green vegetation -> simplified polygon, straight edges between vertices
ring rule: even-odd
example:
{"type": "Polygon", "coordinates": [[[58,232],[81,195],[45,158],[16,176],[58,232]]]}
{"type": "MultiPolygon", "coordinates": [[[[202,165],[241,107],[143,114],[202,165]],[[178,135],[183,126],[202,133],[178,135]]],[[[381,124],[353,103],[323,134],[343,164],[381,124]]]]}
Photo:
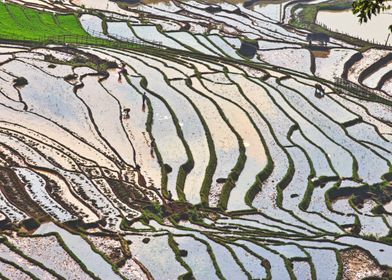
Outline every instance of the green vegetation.
{"type": "MultiPolygon", "coordinates": [[[[353,13],[358,15],[359,20],[361,23],[364,22],[366,23],[369,20],[374,16],[380,13],[389,9],[391,9],[391,6],[387,4],[390,1],[384,0],[355,0],[352,5],[353,9],[353,13]]],[[[390,25],[389,28],[392,33],[392,25],[390,25]]]]}
{"type": "Polygon", "coordinates": [[[183,261],[181,254],[188,253],[185,251],[181,251],[178,246],[178,245],[174,239],[173,235],[169,233],[168,238],[168,243],[171,248],[175,254],[176,261],[177,260],[187,271],[185,274],[181,275],[180,275],[178,279],[187,280],[195,279],[192,272],[191,268],[187,265],[185,261],[183,261]]]}
{"type": "MultiPolygon", "coordinates": [[[[114,69],[118,67],[117,63],[113,61],[108,61],[91,55],[87,56],[79,55],[75,55],[72,59],[65,61],[58,59],[51,55],[45,55],[45,61],[57,64],[68,65],[74,67],[83,67],[83,66],[91,68],[104,75],[106,74],[108,69],[114,69]]],[[[21,77],[23,78],[18,78],[19,80],[15,82],[15,85],[26,85],[27,79],[26,81],[22,80],[25,78],[21,77]]],[[[67,81],[77,78],[74,74],[70,74],[66,76],[63,78],[67,81]]]]}
{"type": "Polygon", "coordinates": [[[15,79],[14,82],[14,86],[19,87],[23,86],[28,84],[28,82],[26,78],[22,77],[19,77],[15,79]]]}
{"type": "Polygon", "coordinates": [[[22,226],[28,230],[33,230],[37,229],[40,225],[39,221],[36,221],[38,220],[31,218],[33,219],[29,219],[22,222],[22,226]]]}
{"type": "Polygon", "coordinates": [[[136,45],[122,42],[112,41],[91,36],[84,30],[79,21],[77,14],[57,14],[54,12],[41,11],[16,4],[0,2],[0,40],[24,41],[45,43],[72,43],[94,45],[106,46],[114,48],[122,48],[127,49],[136,47],[136,45]]]}
{"type": "MultiPolygon", "coordinates": [[[[153,251],[142,258],[139,250],[145,250],[144,245],[138,246],[140,242],[147,243],[157,237],[168,236],[163,248],[169,247],[175,257],[169,264],[176,264],[186,270],[181,269],[178,277],[164,277],[170,279],[192,280],[202,265],[207,264],[205,271],[216,274],[219,279],[224,279],[230,274],[225,271],[228,267],[225,258],[232,261],[228,264],[239,266],[231,271],[242,275],[248,279],[276,279],[279,272],[286,275],[288,279],[295,279],[294,272],[298,272],[298,265],[306,264],[306,271],[311,279],[320,278],[319,263],[310,250],[334,250],[337,256],[325,260],[322,264],[333,269],[337,279],[345,278],[343,274],[344,257],[340,258],[340,252],[329,244],[345,245],[346,241],[337,238],[356,235],[356,239],[375,240],[382,242],[392,244],[392,230],[385,217],[387,213],[383,206],[390,202],[392,198],[392,192],[389,181],[392,181],[392,173],[386,173],[382,178],[382,183],[371,185],[365,183],[357,185],[362,182],[359,175],[363,175],[361,157],[354,156],[351,149],[347,148],[347,153],[353,158],[352,177],[349,169],[343,169],[341,173],[348,177],[340,177],[333,166],[335,153],[329,154],[332,145],[325,148],[322,139],[328,139],[345,150],[346,143],[351,140],[365,148],[368,143],[349,134],[348,127],[358,124],[359,120],[371,127],[366,118],[361,118],[361,110],[356,111],[355,101],[368,100],[383,102],[376,99],[381,97],[373,96],[365,87],[357,86],[360,90],[356,90],[352,84],[327,81],[320,77],[309,76],[307,71],[292,70],[276,67],[262,61],[258,62],[244,59],[237,61],[231,58],[209,56],[190,47],[190,51],[182,50],[151,48],[128,52],[116,49],[96,48],[92,51],[87,48],[67,47],[53,47],[51,51],[64,52],[73,57],[62,62],[61,56],[53,54],[43,54],[46,67],[42,69],[50,75],[51,71],[59,65],[68,65],[74,68],[87,67],[97,70],[96,80],[119,106],[114,109],[108,108],[114,115],[116,120],[120,121],[124,129],[133,133],[131,125],[138,115],[131,115],[130,119],[122,118],[120,114],[124,108],[131,108],[132,112],[136,112],[137,108],[133,98],[143,98],[142,112],[146,114],[143,123],[137,124],[137,133],[145,124],[145,130],[141,129],[143,138],[134,132],[133,144],[140,140],[140,146],[136,145],[132,147],[137,153],[139,147],[145,147],[151,154],[151,158],[145,157],[141,152],[134,161],[141,164],[133,168],[127,164],[119,164],[119,169],[124,172],[118,174],[106,166],[100,166],[100,162],[94,162],[94,156],[90,163],[80,155],[72,153],[73,146],[67,150],[61,146],[61,139],[54,139],[46,141],[43,135],[39,137],[39,133],[34,131],[34,127],[28,128],[32,131],[27,135],[27,129],[21,129],[19,123],[2,128],[1,134],[9,131],[9,138],[16,141],[25,142],[33,151],[37,150],[37,154],[47,157],[50,162],[56,162],[57,158],[51,158],[49,151],[56,153],[65,161],[73,159],[76,167],[80,168],[87,180],[91,180],[91,184],[97,187],[96,194],[101,193],[119,211],[117,216],[111,216],[105,217],[106,213],[99,204],[100,196],[87,193],[83,183],[68,185],[67,178],[62,178],[58,174],[58,181],[49,178],[55,178],[60,166],[54,170],[46,168],[47,173],[41,171],[45,169],[30,163],[27,168],[37,171],[37,175],[41,176],[47,183],[46,191],[67,211],[79,217],[80,213],[73,209],[61,196],[58,191],[60,187],[57,182],[64,180],[64,189],[68,186],[75,195],[85,201],[80,202],[88,208],[93,204],[92,211],[97,213],[98,219],[93,214],[91,219],[86,219],[89,223],[84,224],[84,219],[73,220],[58,225],[71,233],[79,235],[90,245],[91,252],[99,254],[105,261],[111,265],[113,271],[124,279],[127,268],[135,263],[140,266],[140,270],[151,278],[149,269],[155,278],[157,271],[154,266],[165,266],[164,262],[151,261],[153,254],[162,253],[162,260],[165,252],[153,251]],[[174,99],[165,98],[165,93],[151,86],[155,81],[148,69],[155,69],[154,75],[161,75],[164,79],[167,86],[177,90],[178,98],[185,99],[193,108],[204,129],[209,151],[209,155],[204,156],[205,171],[200,192],[201,204],[193,205],[187,201],[187,188],[183,189],[188,176],[192,176],[192,170],[200,158],[194,154],[199,150],[191,150],[193,138],[189,138],[176,115],[180,109],[174,99]],[[172,121],[175,128],[170,136],[179,138],[184,147],[187,161],[180,168],[178,174],[170,174],[177,177],[176,188],[178,199],[172,200],[168,191],[168,174],[176,171],[176,165],[170,166],[171,162],[165,155],[166,163],[158,150],[164,147],[160,142],[156,145],[154,137],[161,137],[160,131],[151,129],[162,120],[172,121]],[[263,166],[258,167],[257,172],[247,173],[245,169],[253,163],[253,157],[259,156],[259,152],[248,148],[253,142],[247,143],[247,135],[237,128],[234,124],[236,120],[236,111],[232,113],[229,106],[220,106],[221,99],[237,107],[249,121],[257,133],[255,137],[265,148],[265,156],[268,162],[263,166]],[[327,92],[329,101],[339,103],[342,109],[346,109],[354,114],[358,114],[358,118],[341,118],[330,116],[329,111],[318,105],[328,98],[317,100],[311,96],[315,82],[319,82],[335,92],[327,92]],[[245,201],[249,207],[232,212],[228,202],[233,189],[240,186],[239,177],[248,174],[256,175],[254,182],[245,195],[245,201]],[[376,234],[372,235],[372,231],[367,229],[367,219],[362,219],[365,215],[369,219],[383,217],[386,230],[375,229],[376,234]],[[219,192],[210,190],[217,167],[222,168],[222,162],[227,158],[228,163],[224,166],[227,176],[219,176],[215,182],[224,185],[219,192]],[[217,145],[226,140],[218,134],[211,134],[210,129],[220,129],[227,125],[225,131],[230,130],[233,134],[228,145],[217,145]],[[339,126],[339,131],[345,131],[345,136],[341,132],[335,135],[331,128],[326,132],[327,127],[318,123],[318,119],[307,117],[311,114],[321,115],[331,127],[339,126]],[[204,116],[199,106],[205,103],[195,101],[197,97],[204,102],[210,102],[217,112],[213,114],[204,116]],[[106,71],[117,67],[124,62],[130,73],[122,76],[123,81],[116,81],[116,71],[106,71]],[[162,119],[159,106],[153,107],[153,98],[159,100],[167,109],[169,117],[162,119]],[[198,94],[191,96],[180,90],[174,82],[180,80],[185,83],[188,88],[198,94]],[[339,199],[348,201],[348,213],[332,203],[339,199]],[[303,90],[295,84],[284,83],[283,80],[293,80],[309,89],[310,94],[306,96],[307,90],[303,90]],[[182,247],[180,237],[189,236],[192,240],[188,246],[182,247]],[[221,117],[221,125],[208,125],[215,120],[211,116],[221,117]],[[327,208],[317,209],[313,203],[322,203],[324,197],[327,208]],[[313,135],[313,129],[309,129],[308,122],[315,120],[313,126],[320,132],[313,135]],[[270,103],[271,113],[264,107],[259,105],[262,101],[270,103]],[[154,173],[161,171],[161,176],[152,174],[150,178],[148,172],[151,167],[156,169],[154,173]],[[210,87],[206,81],[222,84],[220,88],[210,87]],[[372,207],[370,213],[361,214],[369,209],[362,207],[370,202],[372,207]],[[196,266],[191,260],[200,256],[200,267],[196,266]],[[350,101],[349,96],[354,97],[351,103],[352,107],[343,102],[343,97],[350,101]],[[301,162],[296,158],[297,153],[291,153],[294,149],[303,154],[300,158],[301,162]],[[231,152],[230,148],[237,152],[227,157],[221,155],[231,152]],[[150,166],[146,163],[150,159],[159,163],[150,166]],[[254,200],[256,195],[263,195],[263,200],[254,200]],[[98,180],[106,181],[108,185],[98,184],[98,180]],[[340,144],[340,135],[345,138],[344,143],[340,144]],[[214,198],[209,206],[209,194],[214,198]],[[254,87],[247,84],[244,80],[254,83],[254,87]],[[282,121],[280,116],[285,116],[288,122],[282,121]],[[270,198],[272,204],[263,205],[270,198]],[[143,96],[143,91],[148,92],[148,97],[143,96]],[[227,84],[234,85],[236,89],[226,86],[227,84]],[[142,184],[139,176],[145,176],[142,184]],[[294,132],[302,137],[295,138],[294,132]],[[242,75],[241,80],[233,78],[242,75]],[[298,183],[298,190],[292,191],[298,183]],[[118,230],[118,225],[121,221],[120,227],[122,231],[118,230]],[[338,217],[335,222],[331,217],[338,217]],[[298,99],[292,98],[296,93],[298,99]],[[99,241],[92,238],[101,237],[99,241]],[[324,160],[325,166],[319,163],[324,160]],[[280,271],[275,270],[278,264],[280,271]],[[259,266],[258,271],[252,268],[259,266]],[[327,169],[329,164],[332,172],[327,169]],[[295,102],[300,99],[305,102],[295,102]],[[283,196],[284,191],[289,194],[283,196]],[[88,199],[92,202],[84,203],[88,199]],[[338,97],[337,91],[341,93],[338,97]],[[293,254],[298,251],[297,256],[293,254]],[[125,86],[129,86],[127,91],[125,86]],[[217,203],[215,198],[219,198],[217,203]],[[337,216],[342,213],[342,217],[337,216]],[[136,61],[141,63],[132,63],[136,61]]],[[[113,48],[130,48],[130,44],[106,40],[92,37],[85,32],[80,25],[77,15],[58,15],[47,12],[41,12],[18,5],[0,3],[0,38],[33,41],[45,43],[49,42],[48,37],[55,38],[63,38],[66,43],[98,44],[102,42],[113,48]],[[77,41],[70,41],[77,36],[84,39],[77,41]]],[[[22,183],[29,178],[21,180],[20,185],[10,184],[6,191],[0,190],[8,195],[7,199],[14,203],[16,208],[28,209],[27,213],[33,218],[19,222],[19,227],[11,230],[19,230],[23,237],[29,237],[32,233],[28,230],[33,230],[46,221],[52,219],[49,215],[49,208],[43,207],[48,215],[30,215],[39,206],[33,205],[26,193],[22,198],[29,203],[21,203],[16,194],[28,188],[22,183]]],[[[74,93],[88,110],[91,123],[95,125],[96,132],[110,144],[111,136],[101,135],[99,129],[102,123],[93,119],[103,111],[94,109],[96,103],[84,102],[82,94],[78,95],[78,89],[84,86],[83,79],[87,74],[77,71],[67,71],[61,77],[74,85],[74,93]]],[[[308,22],[315,32],[324,32],[323,28],[314,23],[318,10],[326,8],[347,9],[349,2],[333,0],[331,3],[303,6],[293,23],[309,28],[303,22],[308,22]]],[[[23,167],[28,164],[21,164],[16,160],[30,162],[24,152],[15,150],[13,158],[4,152],[8,149],[4,143],[0,152],[0,164],[7,163],[7,169],[23,167]]],[[[44,236],[55,236],[65,252],[79,264],[84,272],[97,279],[85,264],[70,250],[73,246],[67,247],[59,234],[35,235],[35,239],[44,236]]],[[[27,79],[23,77],[13,77],[10,85],[30,85],[20,90],[26,90],[25,95],[30,86],[34,86],[34,79],[25,72],[21,72],[27,79]]],[[[382,133],[376,130],[381,140],[374,145],[374,153],[381,158],[388,152],[385,148],[376,146],[384,139],[382,133]]],[[[0,241],[24,258],[33,261],[6,243],[6,237],[12,231],[5,231],[0,241]]],[[[345,73],[353,68],[354,63],[365,57],[362,53],[358,60],[350,58],[349,62],[344,65],[345,73]]],[[[359,76],[365,78],[374,72],[370,67],[359,76]]],[[[16,59],[26,64],[36,65],[21,56],[16,59]]],[[[108,32],[105,18],[103,18],[103,32],[108,32]]],[[[8,263],[23,272],[23,267],[10,262],[8,263]]],[[[87,145],[94,145],[74,132],[87,145]]],[[[159,246],[159,243],[150,243],[148,249],[159,246]]],[[[44,269],[45,261],[42,265],[36,260],[34,264],[44,269]]],[[[107,159],[113,160],[114,166],[118,163],[114,156],[107,159]]],[[[392,171],[390,163],[384,168],[392,171]]],[[[2,220],[0,223],[7,223],[13,225],[7,220],[2,220]]],[[[360,41],[358,43],[365,47],[366,42],[360,41]]],[[[377,69],[385,63],[375,64],[377,69]]],[[[49,272],[61,280],[54,271],[49,272]]],[[[344,37],[346,41],[357,39],[344,37]]],[[[306,48],[305,35],[302,42],[306,48]]],[[[389,122],[378,120],[388,126],[389,122]]],[[[63,104],[72,102],[68,98],[63,104]]],[[[244,38],[245,42],[256,43],[244,38]]],[[[391,105],[387,99],[384,104],[391,105]]],[[[227,45],[231,42],[227,36],[227,45]]],[[[297,59],[295,53],[291,59],[297,59]]],[[[4,260],[0,257],[0,262],[8,262],[4,260]]],[[[5,279],[0,272],[0,279],[5,279]]],[[[66,133],[72,133],[64,128],[66,133]]],[[[102,151],[97,147],[97,153],[102,151]]],[[[378,265],[378,259],[373,259],[378,265]]],[[[223,53],[225,51],[216,46],[223,53]]],[[[53,107],[52,102],[47,105],[53,107]]],[[[303,55],[298,57],[303,60],[303,55]]],[[[346,155],[343,159],[350,158],[346,155]]],[[[271,45],[276,41],[270,41],[271,45]]],[[[363,133],[367,135],[365,128],[363,133]]],[[[340,47],[344,50],[349,48],[340,47]]],[[[364,111],[367,106],[363,105],[364,111]]],[[[208,41],[208,37],[203,38],[208,41]]],[[[238,278],[232,273],[233,277],[238,278]]]]}
{"type": "Polygon", "coordinates": [[[19,5],[7,3],[0,3],[0,37],[9,37],[32,39],[44,36],[75,35],[88,35],[81,26],[76,15],[71,14],[65,15],[57,15],[53,13],[27,8],[19,5]]]}

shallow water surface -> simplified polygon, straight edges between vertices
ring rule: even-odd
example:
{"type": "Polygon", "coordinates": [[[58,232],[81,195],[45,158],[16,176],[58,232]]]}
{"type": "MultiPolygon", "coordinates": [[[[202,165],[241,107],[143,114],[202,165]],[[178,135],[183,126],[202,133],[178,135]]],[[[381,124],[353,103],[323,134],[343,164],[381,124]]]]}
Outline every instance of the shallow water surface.
{"type": "MultiPolygon", "coordinates": [[[[364,24],[360,24],[356,15],[352,14],[351,10],[344,10],[340,11],[322,11],[318,12],[317,19],[317,23],[325,25],[330,29],[342,33],[350,34],[349,35],[371,41],[375,41],[376,43],[385,44],[387,38],[389,33],[388,28],[392,21],[392,14],[388,13],[384,13],[372,18],[372,20],[364,24]]],[[[387,45],[392,45],[392,39],[390,38],[387,45]]]]}

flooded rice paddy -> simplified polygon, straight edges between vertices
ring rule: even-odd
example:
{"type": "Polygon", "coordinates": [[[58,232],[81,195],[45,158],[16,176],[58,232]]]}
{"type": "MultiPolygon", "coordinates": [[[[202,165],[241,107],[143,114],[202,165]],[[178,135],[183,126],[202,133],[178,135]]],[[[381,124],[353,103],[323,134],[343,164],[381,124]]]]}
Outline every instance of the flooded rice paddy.
{"type": "MultiPolygon", "coordinates": [[[[209,1],[144,1],[134,4],[105,1],[76,0],[59,2],[35,0],[26,2],[24,6],[61,12],[79,12],[79,21],[87,33],[110,42],[105,45],[67,45],[23,46],[9,42],[0,44],[0,276],[12,279],[341,279],[360,279],[380,276],[392,267],[390,234],[392,227],[392,100],[391,50],[382,46],[364,48],[333,38],[326,48],[309,48],[306,39],[309,32],[286,25],[297,1],[272,1],[256,3],[209,1]],[[256,49],[253,57],[244,57],[241,50],[251,40],[256,49]],[[120,48],[109,45],[119,41],[125,44],[120,48]]],[[[346,11],[320,11],[316,19],[332,29],[354,27],[337,31],[359,37],[355,18],[346,11]]],[[[391,14],[384,14],[373,22],[359,31],[373,36],[365,39],[383,43],[387,33],[378,32],[391,14]]]]}

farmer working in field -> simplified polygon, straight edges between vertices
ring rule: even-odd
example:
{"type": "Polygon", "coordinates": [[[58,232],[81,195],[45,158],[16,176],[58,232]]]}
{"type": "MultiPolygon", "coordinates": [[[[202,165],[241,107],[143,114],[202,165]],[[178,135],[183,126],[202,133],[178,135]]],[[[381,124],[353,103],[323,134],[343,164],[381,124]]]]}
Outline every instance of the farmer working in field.
{"type": "Polygon", "coordinates": [[[120,68],[118,71],[118,77],[119,81],[121,81],[122,75],[127,75],[126,65],[123,61],[120,68]]]}
{"type": "Polygon", "coordinates": [[[323,86],[317,83],[316,85],[315,83],[315,95],[317,98],[321,98],[324,97],[325,93],[324,88],[322,87],[323,86]]]}

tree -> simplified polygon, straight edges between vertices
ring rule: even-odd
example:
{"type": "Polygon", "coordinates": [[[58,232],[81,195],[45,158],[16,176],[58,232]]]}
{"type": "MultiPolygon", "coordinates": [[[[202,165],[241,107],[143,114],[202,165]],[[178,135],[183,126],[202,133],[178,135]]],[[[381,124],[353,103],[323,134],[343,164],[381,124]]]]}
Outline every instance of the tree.
{"type": "MultiPolygon", "coordinates": [[[[388,4],[389,0],[354,0],[353,5],[352,3],[353,9],[353,13],[358,15],[360,23],[366,22],[365,23],[373,17],[386,10],[391,9],[391,6],[388,4]]],[[[390,25],[389,29],[392,33],[392,25],[390,25]]]]}

